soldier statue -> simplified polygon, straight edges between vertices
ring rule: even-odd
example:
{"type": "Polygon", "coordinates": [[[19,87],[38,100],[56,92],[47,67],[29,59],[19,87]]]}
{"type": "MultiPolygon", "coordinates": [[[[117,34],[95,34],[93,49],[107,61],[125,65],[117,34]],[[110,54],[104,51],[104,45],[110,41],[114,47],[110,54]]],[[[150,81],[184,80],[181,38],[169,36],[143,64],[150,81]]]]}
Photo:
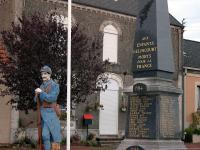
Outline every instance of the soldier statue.
{"type": "Polygon", "coordinates": [[[36,95],[34,99],[35,101],[39,101],[40,105],[38,112],[40,113],[41,117],[41,127],[41,134],[42,138],[41,137],[37,137],[41,139],[42,139],[43,146],[43,148],[38,148],[40,149],[51,150],[59,150],[60,148],[61,136],[61,132],[60,123],[58,115],[59,112],[57,112],[58,110],[57,103],[56,103],[59,92],[59,85],[52,80],[51,77],[52,72],[51,68],[45,65],[45,66],[42,67],[40,71],[43,82],[40,87],[35,89],[35,95],[36,95]]]}

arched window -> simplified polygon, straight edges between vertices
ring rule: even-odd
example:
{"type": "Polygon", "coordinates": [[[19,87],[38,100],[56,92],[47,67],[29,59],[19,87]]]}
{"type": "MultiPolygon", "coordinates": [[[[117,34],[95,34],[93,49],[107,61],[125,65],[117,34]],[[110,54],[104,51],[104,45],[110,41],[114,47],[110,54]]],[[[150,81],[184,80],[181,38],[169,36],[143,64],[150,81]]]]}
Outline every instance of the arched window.
{"type": "Polygon", "coordinates": [[[106,27],[105,25],[103,32],[104,32],[103,43],[103,60],[109,59],[109,61],[113,63],[117,63],[117,61],[118,57],[117,59],[118,52],[117,54],[118,48],[118,32],[116,28],[112,25],[107,25],[106,27]]]}

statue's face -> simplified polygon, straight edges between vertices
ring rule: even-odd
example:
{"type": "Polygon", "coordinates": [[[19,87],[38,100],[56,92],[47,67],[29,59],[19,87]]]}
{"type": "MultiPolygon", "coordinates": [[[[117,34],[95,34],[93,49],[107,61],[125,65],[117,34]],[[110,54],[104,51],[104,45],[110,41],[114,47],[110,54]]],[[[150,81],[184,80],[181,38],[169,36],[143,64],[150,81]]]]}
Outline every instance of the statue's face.
{"type": "Polygon", "coordinates": [[[45,81],[50,80],[51,75],[49,73],[45,72],[41,72],[41,76],[43,81],[45,81]]]}

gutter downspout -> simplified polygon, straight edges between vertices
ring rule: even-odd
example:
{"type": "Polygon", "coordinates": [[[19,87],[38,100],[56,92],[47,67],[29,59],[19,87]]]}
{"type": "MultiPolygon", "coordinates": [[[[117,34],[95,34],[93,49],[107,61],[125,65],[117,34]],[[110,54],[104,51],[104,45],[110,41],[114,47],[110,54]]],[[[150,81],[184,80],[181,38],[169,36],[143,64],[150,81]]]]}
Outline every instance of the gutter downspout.
{"type": "Polygon", "coordinates": [[[182,84],[183,82],[182,86],[183,84],[182,88],[183,90],[182,105],[182,137],[185,138],[184,130],[185,128],[185,108],[186,110],[185,105],[185,93],[186,95],[185,91],[185,87],[186,83],[184,82],[186,82],[187,68],[184,68],[183,66],[183,76],[182,81],[183,79],[182,84]]]}
{"type": "Polygon", "coordinates": [[[179,29],[179,41],[180,45],[179,43],[180,61],[180,68],[182,76],[182,88],[183,92],[182,97],[182,140],[184,137],[185,121],[185,77],[187,70],[187,68],[185,71],[184,65],[184,61],[183,46],[183,37],[184,27],[183,29],[179,29]]]}

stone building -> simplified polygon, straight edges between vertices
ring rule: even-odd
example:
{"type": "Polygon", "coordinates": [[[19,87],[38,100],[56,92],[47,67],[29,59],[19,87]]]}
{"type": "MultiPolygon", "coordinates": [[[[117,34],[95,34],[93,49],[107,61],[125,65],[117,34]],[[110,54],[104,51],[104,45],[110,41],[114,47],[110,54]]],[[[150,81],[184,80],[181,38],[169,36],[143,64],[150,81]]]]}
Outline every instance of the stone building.
{"type": "MultiPolygon", "coordinates": [[[[103,41],[102,60],[109,59],[111,63],[109,67],[109,82],[107,90],[104,92],[96,93],[89,98],[90,102],[83,104],[76,105],[76,108],[72,111],[73,119],[71,123],[73,131],[76,130],[84,138],[86,134],[86,128],[83,124],[83,114],[86,113],[88,107],[96,108],[96,104],[102,105],[103,107],[95,109],[91,112],[94,117],[92,125],[89,126],[89,131],[97,134],[97,136],[109,135],[118,136],[123,136],[125,132],[126,118],[127,97],[123,91],[133,85],[132,62],[132,52],[134,40],[134,34],[136,25],[137,5],[137,0],[122,0],[124,1],[116,0],[73,0],[72,9],[72,20],[74,24],[78,23],[84,27],[84,31],[91,37],[96,33],[101,32],[103,33],[103,41]]],[[[55,11],[67,18],[67,0],[11,0],[0,0],[0,31],[4,30],[9,28],[12,21],[18,22],[16,18],[21,16],[23,11],[25,15],[29,16],[38,11],[43,15],[47,15],[51,12],[55,11]]],[[[181,54],[183,27],[173,16],[169,15],[171,27],[171,34],[174,52],[175,68],[175,72],[173,77],[174,83],[177,87],[182,89],[182,76],[181,67],[182,63],[181,54]]],[[[11,118],[5,116],[1,114],[0,117],[0,121],[3,122],[8,121],[7,125],[11,124],[11,118]]],[[[20,112],[19,116],[25,124],[30,117],[25,116],[24,114],[20,112]]],[[[0,143],[5,142],[11,142],[9,139],[5,140],[0,136],[0,143]]],[[[181,113],[182,99],[181,95],[179,99],[180,103],[180,111],[181,113]]],[[[11,108],[6,106],[6,110],[11,114],[11,108]]],[[[11,131],[9,128],[6,134],[11,135],[11,131]]],[[[0,131],[4,128],[0,125],[0,131]]],[[[1,103],[0,107],[4,107],[1,103]]],[[[1,99],[5,99],[2,96],[1,99]]],[[[181,119],[179,123],[182,123],[181,119]]]]}

